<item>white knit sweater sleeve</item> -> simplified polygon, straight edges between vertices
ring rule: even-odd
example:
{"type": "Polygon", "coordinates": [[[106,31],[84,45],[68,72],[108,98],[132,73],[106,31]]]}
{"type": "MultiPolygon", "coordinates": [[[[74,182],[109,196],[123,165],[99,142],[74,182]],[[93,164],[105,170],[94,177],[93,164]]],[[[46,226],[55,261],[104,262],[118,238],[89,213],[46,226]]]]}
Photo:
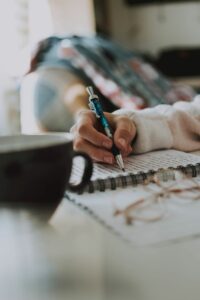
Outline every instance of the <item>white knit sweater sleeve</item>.
{"type": "Polygon", "coordinates": [[[135,124],[137,129],[137,135],[133,143],[133,149],[134,153],[142,153],[158,149],[168,149],[172,148],[183,151],[189,151],[200,150],[200,94],[190,103],[181,101],[176,103],[172,106],[168,105],[159,105],[153,108],[150,108],[139,111],[121,109],[114,112],[114,114],[121,114],[129,116],[135,124]]]}

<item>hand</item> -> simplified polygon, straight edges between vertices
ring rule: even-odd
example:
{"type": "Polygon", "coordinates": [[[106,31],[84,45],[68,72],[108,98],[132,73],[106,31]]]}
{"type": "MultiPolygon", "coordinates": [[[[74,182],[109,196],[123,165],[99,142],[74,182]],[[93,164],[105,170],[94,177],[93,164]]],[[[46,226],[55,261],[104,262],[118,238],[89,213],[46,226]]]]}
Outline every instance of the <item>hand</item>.
{"type": "MultiPolygon", "coordinates": [[[[74,136],[74,140],[73,144],[74,150],[82,151],[87,153],[94,161],[99,162],[104,162],[112,165],[115,161],[113,154],[111,153],[111,149],[113,142],[103,133],[100,125],[93,112],[88,110],[83,110],[78,115],[76,124],[71,128],[71,132],[72,132],[74,136]]],[[[121,152],[122,156],[127,157],[132,151],[131,143],[136,135],[136,128],[134,123],[129,117],[120,115],[115,115],[108,113],[104,113],[114,131],[114,142],[115,144],[121,152]]]]}

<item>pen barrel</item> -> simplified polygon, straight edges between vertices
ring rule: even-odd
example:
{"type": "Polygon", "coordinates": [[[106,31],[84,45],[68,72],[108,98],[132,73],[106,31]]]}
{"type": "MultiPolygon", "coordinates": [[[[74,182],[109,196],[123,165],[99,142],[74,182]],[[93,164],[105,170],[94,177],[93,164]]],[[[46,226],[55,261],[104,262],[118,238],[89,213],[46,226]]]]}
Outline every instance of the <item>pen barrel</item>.
{"type": "MultiPolygon", "coordinates": [[[[89,106],[91,110],[95,112],[96,116],[99,120],[103,128],[106,135],[113,141],[113,130],[104,114],[101,104],[99,100],[98,96],[95,95],[92,87],[88,87],[87,90],[90,96],[89,99],[89,106]]],[[[121,154],[119,150],[115,145],[113,142],[113,147],[112,145],[111,151],[115,158],[117,162],[121,169],[125,169],[124,168],[123,162],[121,154]]]]}
{"type": "Polygon", "coordinates": [[[116,156],[120,154],[120,152],[119,150],[115,145],[114,143],[111,149],[111,151],[115,157],[116,156]]]}
{"type": "MultiPolygon", "coordinates": [[[[102,114],[100,118],[100,121],[103,127],[106,134],[109,138],[113,140],[113,130],[109,124],[108,121],[103,113],[102,114]]],[[[119,150],[113,142],[113,145],[111,149],[111,151],[115,157],[120,154],[120,151],[119,150]]]]}

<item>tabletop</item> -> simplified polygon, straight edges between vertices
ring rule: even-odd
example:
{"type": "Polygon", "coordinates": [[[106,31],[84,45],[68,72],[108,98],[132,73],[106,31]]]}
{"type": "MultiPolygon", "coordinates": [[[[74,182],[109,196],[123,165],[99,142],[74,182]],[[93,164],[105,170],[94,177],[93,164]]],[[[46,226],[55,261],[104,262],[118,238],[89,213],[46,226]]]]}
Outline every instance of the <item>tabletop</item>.
{"type": "Polygon", "coordinates": [[[110,300],[114,299],[149,300],[166,299],[187,300],[199,299],[200,287],[200,240],[199,236],[186,239],[181,242],[163,246],[134,247],[123,241],[77,207],[63,199],[61,204],[48,224],[39,223],[26,212],[15,212],[1,208],[0,216],[0,299],[15,300],[41,300],[69,299],[74,300],[110,300]]]}

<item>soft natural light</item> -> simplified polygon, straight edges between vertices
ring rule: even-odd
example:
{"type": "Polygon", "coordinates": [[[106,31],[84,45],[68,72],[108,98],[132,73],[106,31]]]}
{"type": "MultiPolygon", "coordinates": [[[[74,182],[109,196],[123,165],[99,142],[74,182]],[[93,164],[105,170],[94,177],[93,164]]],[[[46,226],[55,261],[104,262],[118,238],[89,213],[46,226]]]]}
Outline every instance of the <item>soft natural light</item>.
{"type": "Polygon", "coordinates": [[[1,41],[0,56],[0,74],[16,75],[20,74],[24,68],[27,62],[24,49],[25,49],[31,44],[45,37],[50,35],[52,32],[52,26],[50,13],[47,0],[5,0],[7,1],[0,0],[0,37],[1,41]]]}
{"type": "Polygon", "coordinates": [[[95,20],[94,15],[93,0],[0,0],[0,39],[1,43],[0,50],[0,134],[20,133],[20,96],[19,92],[20,85],[23,81],[23,75],[29,70],[31,51],[37,42],[49,36],[54,35],[85,34],[90,35],[95,33],[95,20]]]}
{"type": "Polygon", "coordinates": [[[50,2],[52,1],[46,0],[26,0],[29,4],[29,40],[30,44],[34,44],[35,42],[53,34],[54,29],[53,28],[53,22],[51,13],[50,2]]]}
{"type": "Polygon", "coordinates": [[[1,0],[0,5],[1,5],[0,10],[0,37],[1,41],[0,54],[0,72],[4,74],[5,73],[10,72],[12,68],[17,66],[17,54],[18,56],[20,46],[19,43],[16,20],[15,16],[16,12],[15,0],[7,0],[5,1],[1,0]]]}
{"type": "Polygon", "coordinates": [[[29,57],[25,55],[24,49],[26,49],[42,39],[53,34],[59,34],[63,35],[68,34],[88,34],[90,35],[95,33],[95,24],[94,19],[93,4],[92,0],[65,0],[5,0],[0,0],[0,38],[1,42],[0,55],[0,74],[5,73],[9,75],[20,75],[23,71],[28,62],[29,57]]]}

